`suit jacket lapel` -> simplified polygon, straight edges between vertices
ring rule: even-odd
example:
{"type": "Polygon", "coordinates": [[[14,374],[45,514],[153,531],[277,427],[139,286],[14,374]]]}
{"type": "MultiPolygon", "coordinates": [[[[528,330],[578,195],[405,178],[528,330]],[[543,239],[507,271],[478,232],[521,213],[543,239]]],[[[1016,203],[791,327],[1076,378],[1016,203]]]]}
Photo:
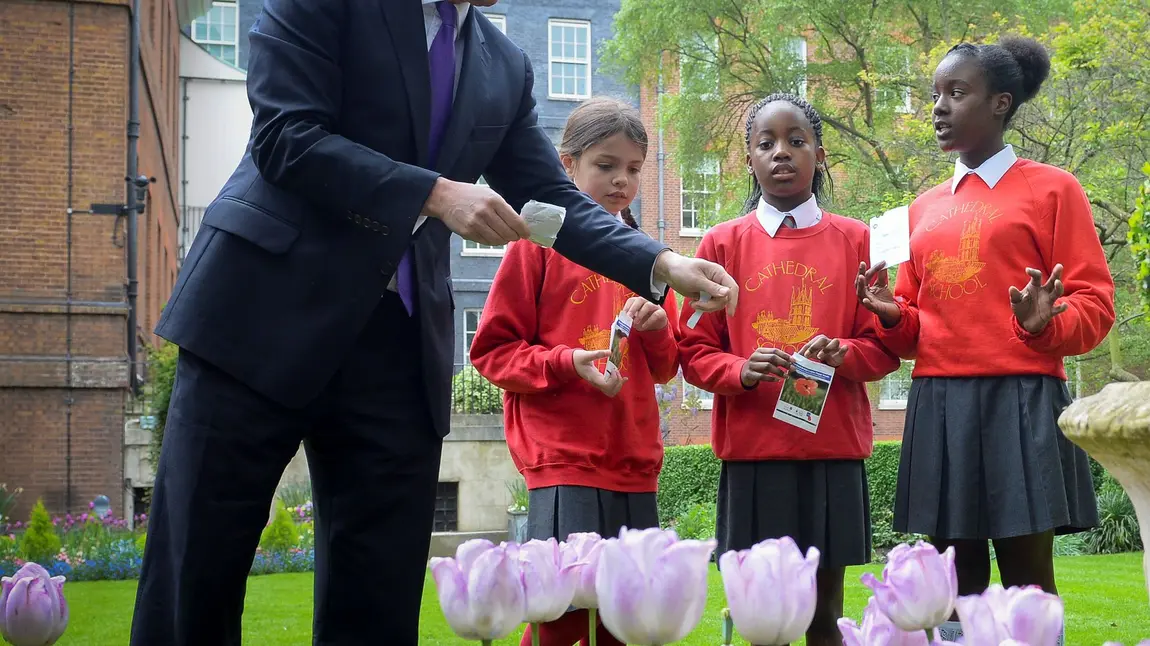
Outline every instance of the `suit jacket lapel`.
{"type": "MultiPolygon", "coordinates": [[[[422,5],[414,0],[378,0],[379,5],[396,51],[410,108],[419,165],[425,166],[429,158],[428,143],[430,128],[430,75],[422,5]]],[[[387,79],[382,79],[380,83],[386,83],[387,79]]]]}
{"type": "Polygon", "coordinates": [[[450,171],[467,141],[475,121],[475,111],[481,104],[486,89],[487,69],[490,59],[485,40],[479,25],[478,10],[473,6],[464,25],[465,32],[463,40],[464,51],[459,81],[457,86],[451,118],[441,146],[435,170],[441,173],[450,171]]]}

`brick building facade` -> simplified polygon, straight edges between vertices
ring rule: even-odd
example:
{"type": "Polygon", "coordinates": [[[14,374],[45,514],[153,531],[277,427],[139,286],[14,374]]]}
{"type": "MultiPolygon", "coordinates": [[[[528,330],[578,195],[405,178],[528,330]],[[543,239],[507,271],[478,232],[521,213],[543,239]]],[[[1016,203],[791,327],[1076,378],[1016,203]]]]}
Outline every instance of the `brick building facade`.
{"type": "MultiPolygon", "coordinates": [[[[0,0],[0,194],[3,198],[0,208],[0,481],[25,490],[12,514],[23,518],[38,497],[54,514],[82,508],[98,494],[108,495],[117,516],[130,506],[131,496],[123,477],[124,416],[133,403],[129,387],[126,217],[89,214],[90,205],[125,203],[131,3],[126,0],[71,2],[47,0],[0,0]]],[[[138,169],[151,179],[144,212],[138,215],[138,276],[137,339],[145,346],[175,279],[178,220],[177,149],[179,12],[189,12],[175,0],[141,0],[138,169]]]]}
{"type": "MultiPolygon", "coordinates": [[[[663,152],[659,151],[658,110],[660,90],[654,86],[640,89],[640,109],[650,143],[647,159],[642,171],[639,198],[641,228],[677,252],[693,256],[709,221],[717,217],[719,199],[737,199],[741,203],[745,195],[722,195],[718,180],[719,173],[744,173],[745,161],[743,150],[734,150],[730,158],[692,173],[682,173],[674,154],[674,132],[669,129],[663,133],[663,152]]],[[[675,386],[676,400],[672,406],[667,444],[709,443],[710,439],[710,395],[687,384],[680,378],[675,386]]],[[[903,369],[869,388],[876,440],[902,440],[906,395],[909,388],[909,365],[905,363],[903,369]]],[[[663,69],[672,71],[665,80],[662,92],[674,93],[680,90],[673,59],[668,56],[663,69]]],[[[808,52],[806,44],[797,48],[805,57],[808,52]]]]}

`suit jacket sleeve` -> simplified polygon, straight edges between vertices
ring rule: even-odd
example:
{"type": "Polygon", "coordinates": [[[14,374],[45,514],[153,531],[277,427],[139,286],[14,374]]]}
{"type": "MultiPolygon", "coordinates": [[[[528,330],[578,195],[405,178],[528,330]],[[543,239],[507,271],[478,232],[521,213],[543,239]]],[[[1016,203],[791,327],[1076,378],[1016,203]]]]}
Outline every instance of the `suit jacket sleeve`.
{"type": "MultiPolygon", "coordinates": [[[[251,32],[247,90],[253,113],[251,156],[263,179],[280,188],[295,193],[342,217],[346,211],[367,215],[401,231],[410,232],[439,175],[414,165],[402,163],[336,133],[336,125],[340,113],[343,81],[339,59],[341,27],[345,19],[345,0],[265,0],[263,13],[251,32]]],[[[399,80],[379,79],[382,84],[399,80]]]]}
{"type": "Polygon", "coordinates": [[[652,270],[656,256],[667,248],[644,233],[628,227],[575,187],[563,169],[550,139],[538,124],[533,95],[533,71],[529,60],[524,56],[526,79],[518,113],[495,156],[484,173],[485,180],[518,212],[531,199],[564,207],[566,211],[566,219],[554,245],[554,250],[577,264],[621,283],[636,293],[661,304],[666,297],[667,289],[658,295],[652,293],[652,270]]]}

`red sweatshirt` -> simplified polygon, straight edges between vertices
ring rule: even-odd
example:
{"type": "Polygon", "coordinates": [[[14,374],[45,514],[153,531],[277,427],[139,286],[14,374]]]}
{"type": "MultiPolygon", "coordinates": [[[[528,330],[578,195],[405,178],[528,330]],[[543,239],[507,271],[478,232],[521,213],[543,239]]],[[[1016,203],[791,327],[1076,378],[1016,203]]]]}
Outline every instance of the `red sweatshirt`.
{"type": "MultiPolygon", "coordinates": [[[[644,332],[633,330],[624,349],[621,375],[628,380],[614,399],[603,394],[577,375],[573,361],[574,349],[607,350],[612,323],[629,298],[637,295],[622,285],[571,262],[555,252],[525,241],[511,244],[495,277],[470,353],[472,364],[482,375],[504,390],[505,432],[513,460],[530,489],[567,484],[625,492],[655,492],[663,457],[659,411],[653,386],[670,381],[678,374],[677,311],[673,293],[664,300],[669,323],[663,330],[644,332]]],[[[597,363],[601,371],[606,360],[597,363]]]]}
{"type": "Polygon", "coordinates": [[[693,331],[684,323],[693,311],[688,304],[682,313],[680,351],[686,381],[715,394],[712,422],[712,445],[721,460],[861,459],[870,456],[873,443],[873,427],[865,382],[877,380],[899,368],[899,361],[876,338],[873,316],[858,303],[853,284],[860,261],[869,261],[869,228],[861,222],[827,213],[816,225],[801,229],[780,228],[772,239],[753,212],[737,220],[717,225],[705,235],[695,256],[719,262],[740,284],[739,303],[733,319],[723,313],[703,314],[693,331]],[[777,348],[793,354],[818,333],[842,340],[849,348],[843,365],[837,368],[815,435],[773,418],[782,382],[762,382],[749,391],[741,384],[742,367],[757,348],[777,348]]]}
{"type": "Polygon", "coordinates": [[[978,175],[967,175],[952,195],[951,180],[921,195],[910,207],[911,260],[899,266],[895,289],[903,316],[895,327],[885,330],[876,321],[880,337],[891,350],[906,358],[916,358],[913,377],[960,377],[1042,374],[1066,379],[1063,358],[1089,352],[1104,340],[1115,321],[1114,284],[1094,225],[1089,200],[1072,174],[1049,165],[1019,158],[992,190],[978,175]],[[1029,279],[1026,268],[1040,268],[1046,278],[1057,263],[1063,264],[1064,297],[1058,301],[1070,307],[1056,318],[1036,337],[1022,329],[1012,313],[1008,287],[1024,288],[1029,279]]]}

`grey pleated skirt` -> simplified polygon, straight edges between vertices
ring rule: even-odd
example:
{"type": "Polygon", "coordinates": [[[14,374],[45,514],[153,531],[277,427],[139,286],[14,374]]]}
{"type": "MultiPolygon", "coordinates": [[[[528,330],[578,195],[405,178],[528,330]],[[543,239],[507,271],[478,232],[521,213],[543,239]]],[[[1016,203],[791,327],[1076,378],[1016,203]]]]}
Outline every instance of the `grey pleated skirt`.
{"type": "Polygon", "coordinates": [[[623,493],[588,487],[562,485],[530,490],[526,538],[545,540],[551,537],[563,542],[571,533],[594,532],[605,538],[617,537],[622,527],[630,529],[645,529],[659,526],[657,498],[655,493],[623,493]]]}
{"type": "Polygon", "coordinates": [[[1098,513],[1087,454],[1065,437],[1055,422],[1072,399],[1064,381],[1046,375],[972,378],[914,378],[909,393],[894,512],[895,530],[947,539],[999,539],[1033,534],[1054,530],[1058,535],[1085,531],[1098,524],[1098,513]]]}
{"type": "Polygon", "coordinates": [[[872,555],[869,490],[864,462],[860,460],[814,460],[810,461],[780,461],[724,462],[721,467],[717,507],[717,556],[731,550],[745,550],[766,539],[790,536],[804,552],[813,545],[820,551],[820,567],[841,567],[869,563],[872,555]]]}

